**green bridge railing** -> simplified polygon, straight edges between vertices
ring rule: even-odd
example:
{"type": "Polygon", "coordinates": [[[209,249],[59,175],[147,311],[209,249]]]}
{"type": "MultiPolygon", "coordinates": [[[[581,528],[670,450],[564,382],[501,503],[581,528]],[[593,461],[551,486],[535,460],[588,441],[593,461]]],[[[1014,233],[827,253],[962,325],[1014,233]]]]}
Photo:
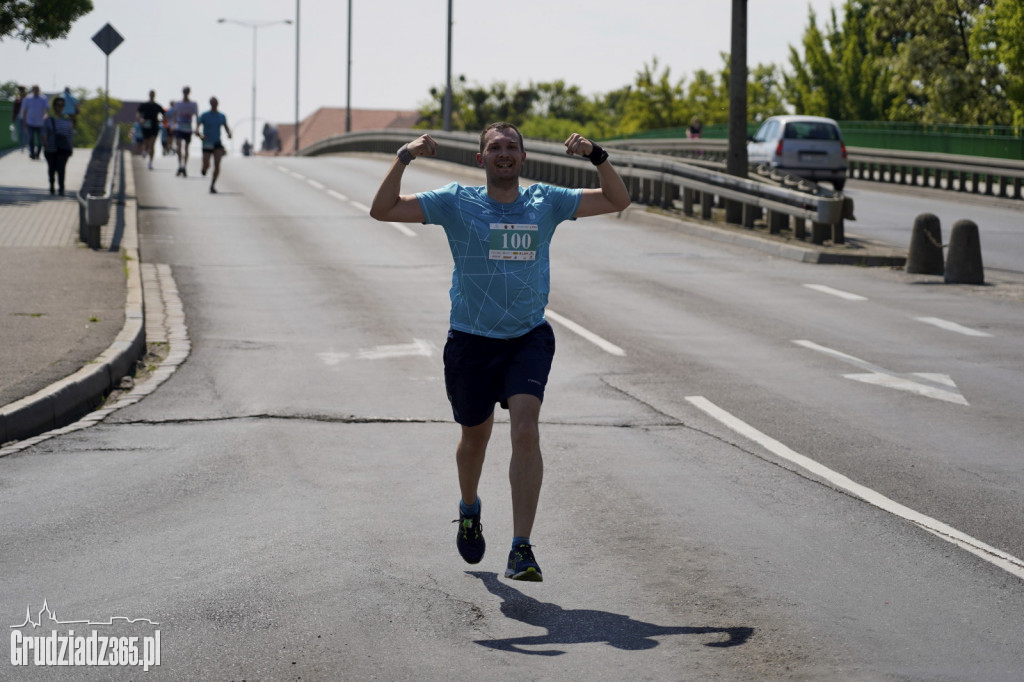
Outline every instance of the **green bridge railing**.
{"type": "MultiPolygon", "coordinates": [[[[926,124],[860,121],[838,121],[847,146],[881,149],[951,154],[1018,160],[1024,160],[1024,128],[1009,126],[975,126],[952,124],[926,124]]],[[[643,132],[628,139],[675,138],[686,137],[687,128],[672,128],[643,132]]],[[[704,125],[702,136],[711,139],[728,139],[728,124],[704,125]]],[[[748,134],[752,135],[760,124],[748,124],[748,134]]]]}
{"type": "Polygon", "coordinates": [[[13,127],[12,115],[13,109],[13,102],[9,101],[0,101],[0,152],[11,148],[17,146],[17,141],[16,134],[13,127]]]}

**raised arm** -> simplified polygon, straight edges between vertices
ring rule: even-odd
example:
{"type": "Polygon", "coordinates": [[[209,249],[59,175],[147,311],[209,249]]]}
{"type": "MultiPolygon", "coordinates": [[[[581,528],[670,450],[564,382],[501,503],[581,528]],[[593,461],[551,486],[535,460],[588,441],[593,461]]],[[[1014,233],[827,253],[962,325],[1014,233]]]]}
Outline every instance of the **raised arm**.
{"type": "Polygon", "coordinates": [[[596,189],[583,189],[579,207],[575,217],[584,217],[622,211],[630,205],[631,199],[627,188],[607,157],[607,153],[599,146],[574,132],[565,142],[567,154],[583,156],[595,164],[598,173],[600,187],[596,189]]]}
{"type": "Polygon", "coordinates": [[[432,156],[436,154],[437,142],[430,136],[425,134],[401,148],[376,193],[371,205],[370,216],[379,221],[394,222],[423,222],[425,218],[418,200],[415,195],[401,195],[401,182],[406,166],[415,158],[421,156],[432,156]]]}

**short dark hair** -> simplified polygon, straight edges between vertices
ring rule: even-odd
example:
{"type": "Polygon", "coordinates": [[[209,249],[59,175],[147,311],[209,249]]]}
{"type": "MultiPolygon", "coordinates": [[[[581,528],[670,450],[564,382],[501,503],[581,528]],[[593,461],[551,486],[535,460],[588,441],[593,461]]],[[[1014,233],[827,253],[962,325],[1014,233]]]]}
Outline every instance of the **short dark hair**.
{"type": "Polygon", "coordinates": [[[480,134],[480,152],[483,153],[485,144],[485,138],[487,133],[492,130],[497,130],[501,131],[508,130],[514,130],[518,138],[521,150],[525,150],[524,145],[523,136],[516,126],[511,123],[505,122],[496,122],[488,125],[480,134]]]}

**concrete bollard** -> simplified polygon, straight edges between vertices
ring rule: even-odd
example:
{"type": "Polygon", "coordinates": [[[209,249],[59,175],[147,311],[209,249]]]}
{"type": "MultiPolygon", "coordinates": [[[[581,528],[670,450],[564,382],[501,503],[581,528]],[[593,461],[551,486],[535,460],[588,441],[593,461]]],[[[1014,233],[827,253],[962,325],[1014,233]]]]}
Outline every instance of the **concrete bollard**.
{"type": "Polygon", "coordinates": [[[940,275],[944,273],[943,252],[940,221],[938,217],[930,213],[922,213],[915,218],[906,267],[906,273],[940,275]]]}
{"type": "Polygon", "coordinates": [[[978,226],[971,220],[959,220],[953,226],[950,237],[949,252],[945,269],[945,283],[974,284],[984,284],[984,276],[978,226]]]}

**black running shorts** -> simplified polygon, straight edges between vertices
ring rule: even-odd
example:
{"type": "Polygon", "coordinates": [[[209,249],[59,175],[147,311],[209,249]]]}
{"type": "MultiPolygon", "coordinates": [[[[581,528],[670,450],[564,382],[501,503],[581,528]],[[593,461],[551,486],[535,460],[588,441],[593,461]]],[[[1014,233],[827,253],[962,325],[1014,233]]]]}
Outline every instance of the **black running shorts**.
{"type": "Polygon", "coordinates": [[[445,382],[455,421],[463,426],[476,426],[487,420],[493,412],[495,403],[507,410],[508,397],[519,394],[534,395],[542,401],[555,350],[555,336],[549,324],[546,321],[526,334],[512,339],[495,339],[450,329],[444,350],[445,382]]]}

